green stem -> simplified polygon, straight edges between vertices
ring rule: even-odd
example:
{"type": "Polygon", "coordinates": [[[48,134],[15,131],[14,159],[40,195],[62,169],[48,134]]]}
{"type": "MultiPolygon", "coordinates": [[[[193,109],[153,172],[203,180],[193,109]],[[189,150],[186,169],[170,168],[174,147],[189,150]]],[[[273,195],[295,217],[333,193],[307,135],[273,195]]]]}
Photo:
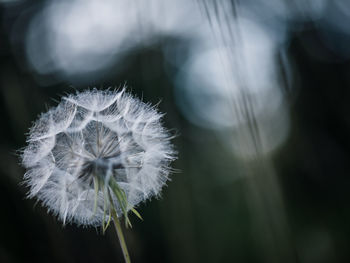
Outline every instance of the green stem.
{"type": "Polygon", "coordinates": [[[111,212],[113,219],[115,227],[119,240],[122,250],[124,257],[126,263],[131,263],[129,254],[127,248],[126,244],[122,230],[117,214],[114,208],[113,209],[112,207],[111,212]]]}

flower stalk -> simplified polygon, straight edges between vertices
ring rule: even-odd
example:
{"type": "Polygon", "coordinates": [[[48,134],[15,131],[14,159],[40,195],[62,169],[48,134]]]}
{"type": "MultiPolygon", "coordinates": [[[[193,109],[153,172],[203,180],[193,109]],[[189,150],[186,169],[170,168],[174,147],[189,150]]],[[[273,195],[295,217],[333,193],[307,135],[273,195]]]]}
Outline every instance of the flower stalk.
{"type": "Polygon", "coordinates": [[[113,220],[114,224],[118,237],[120,243],[124,258],[126,263],[131,263],[130,258],[125,240],[122,230],[120,222],[116,212],[114,208],[113,207],[111,213],[113,220]]]}
{"type": "Polygon", "coordinates": [[[128,203],[126,194],[120,187],[117,182],[113,177],[109,178],[109,182],[105,186],[105,183],[103,179],[105,175],[94,173],[93,176],[93,180],[95,192],[95,206],[98,198],[98,194],[101,190],[103,192],[104,200],[104,216],[102,226],[103,234],[106,231],[112,219],[114,223],[115,228],[124,257],[126,263],[131,263],[130,258],[125,240],[121,226],[120,221],[117,214],[117,210],[115,206],[113,201],[112,194],[116,197],[119,206],[124,216],[125,223],[125,227],[132,227],[131,223],[128,217],[128,210],[132,211],[134,214],[142,220],[142,218],[135,208],[134,208],[128,203]],[[109,216],[108,220],[106,220],[107,208],[108,206],[109,210],[109,216]]]}

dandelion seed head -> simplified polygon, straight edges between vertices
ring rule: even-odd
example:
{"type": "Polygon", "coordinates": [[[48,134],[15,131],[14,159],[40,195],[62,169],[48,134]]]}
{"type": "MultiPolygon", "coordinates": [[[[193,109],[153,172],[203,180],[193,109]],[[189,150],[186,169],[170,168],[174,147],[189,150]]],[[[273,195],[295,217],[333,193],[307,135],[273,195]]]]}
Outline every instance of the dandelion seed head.
{"type": "Polygon", "coordinates": [[[84,225],[101,225],[109,218],[114,207],[119,217],[141,202],[153,196],[157,196],[168,179],[170,171],[170,164],[175,158],[175,152],[171,144],[169,132],[162,126],[162,115],[154,107],[135,98],[124,89],[120,91],[112,90],[102,91],[95,89],[64,97],[58,106],[41,115],[30,130],[27,141],[28,145],[24,150],[22,156],[22,163],[27,169],[24,176],[25,182],[30,188],[28,196],[38,198],[47,208],[61,219],[64,223],[73,222],[84,225]],[[122,201],[127,199],[127,207],[122,201]]]}

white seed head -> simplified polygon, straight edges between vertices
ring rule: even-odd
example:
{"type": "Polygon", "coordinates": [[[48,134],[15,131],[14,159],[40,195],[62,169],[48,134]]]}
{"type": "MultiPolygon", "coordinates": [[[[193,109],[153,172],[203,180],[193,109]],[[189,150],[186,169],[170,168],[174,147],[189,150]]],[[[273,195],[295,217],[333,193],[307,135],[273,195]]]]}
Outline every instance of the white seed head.
{"type": "Polygon", "coordinates": [[[168,179],[170,169],[169,165],[175,158],[175,153],[171,144],[169,133],[161,125],[162,115],[153,107],[133,97],[124,90],[118,91],[102,91],[95,89],[64,97],[58,106],[41,115],[30,130],[27,141],[28,145],[24,150],[22,156],[22,163],[27,169],[24,178],[26,183],[30,188],[28,196],[37,198],[52,212],[64,222],[73,222],[84,225],[103,225],[110,217],[111,209],[115,209],[119,216],[125,214],[140,202],[153,196],[157,196],[168,179]]]}

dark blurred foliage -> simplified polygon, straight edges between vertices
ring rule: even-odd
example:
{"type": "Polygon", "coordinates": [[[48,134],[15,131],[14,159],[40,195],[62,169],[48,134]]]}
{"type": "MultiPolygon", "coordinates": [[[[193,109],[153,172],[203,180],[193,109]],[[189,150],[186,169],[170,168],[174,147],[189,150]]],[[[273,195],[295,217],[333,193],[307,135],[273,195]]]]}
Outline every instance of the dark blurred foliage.
{"type": "MultiPolygon", "coordinates": [[[[350,35],[332,21],[313,17],[311,11],[299,1],[291,1],[284,13],[278,13],[282,0],[268,4],[261,1],[203,1],[195,5],[215,29],[219,40],[239,42],[239,12],[246,10],[261,11],[259,21],[269,29],[285,25],[285,39],[274,52],[278,73],[278,89],[284,96],[283,107],[287,109],[289,123],[287,136],[273,151],[265,152],[259,123],[266,117],[248,109],[250,100],[244,96],[235,98],[248,120],[248,130],[226,128],[220,131],[199,125],[186,115],[187,111],[181,108],[182,90],[178,90],[176,79],[182,71],[186,60],[193,52],[193,39],[185,34],[162,33],[154,35],[151,42],[131,45],[116,59],[103,68],[69,74],[58,71],[42,74],[31,65],[26,54],[26,26],[34,15],[51,1],[0,1],[0,108],[1,120],[0,199],[3,205],[1,209],[0,262],[122,262],[122,256],[115,232],[111,227],[104,236],[99,229],[78,227],[74,225],[63,226],[39,204],[25,198],[27,189],[20,182],[25,171],[19,164],[18,150],[25,146],[25,135],[38,114],[55,105],[62,95],[89,87],[106,88],[127,85],[132,92],[147,101],[158,103],[161,111],[165,113],[165,125],[179,135],[174,141],[180,157],[173,166],[181,172],[173,175],[160,200],[153,199],[139,206],[138,211],[142,214],[144,222],[132,216],[133,228],[124,230],[132,262],[350,262],[350,231],[348,223],[350,219],[349,203],[350,199],[350,90],[350,35]],[[249,148],[250,142],[254,142],[254,153],[244,157],[230,148],[231,144],[240,144],[249,148]]],[[[350,18],[329,1],[319,1],[326,4],[324,16],[337,17],[346,23],[350,18]]],[[[210,89],[214,103],[219,91],[210,89]]],[[[209,111],[211,106],[202,102],[201,107],[209,111]]],[[[36,37],[39,47],[43,35],[36,37]]],[[[349,8],[346,1],[337,1],[349,8]]],[[[42,57],[48,53],[42,49],[42,57]]],[[[266,134],[274,139],[275,134],[266,134]]]]}

